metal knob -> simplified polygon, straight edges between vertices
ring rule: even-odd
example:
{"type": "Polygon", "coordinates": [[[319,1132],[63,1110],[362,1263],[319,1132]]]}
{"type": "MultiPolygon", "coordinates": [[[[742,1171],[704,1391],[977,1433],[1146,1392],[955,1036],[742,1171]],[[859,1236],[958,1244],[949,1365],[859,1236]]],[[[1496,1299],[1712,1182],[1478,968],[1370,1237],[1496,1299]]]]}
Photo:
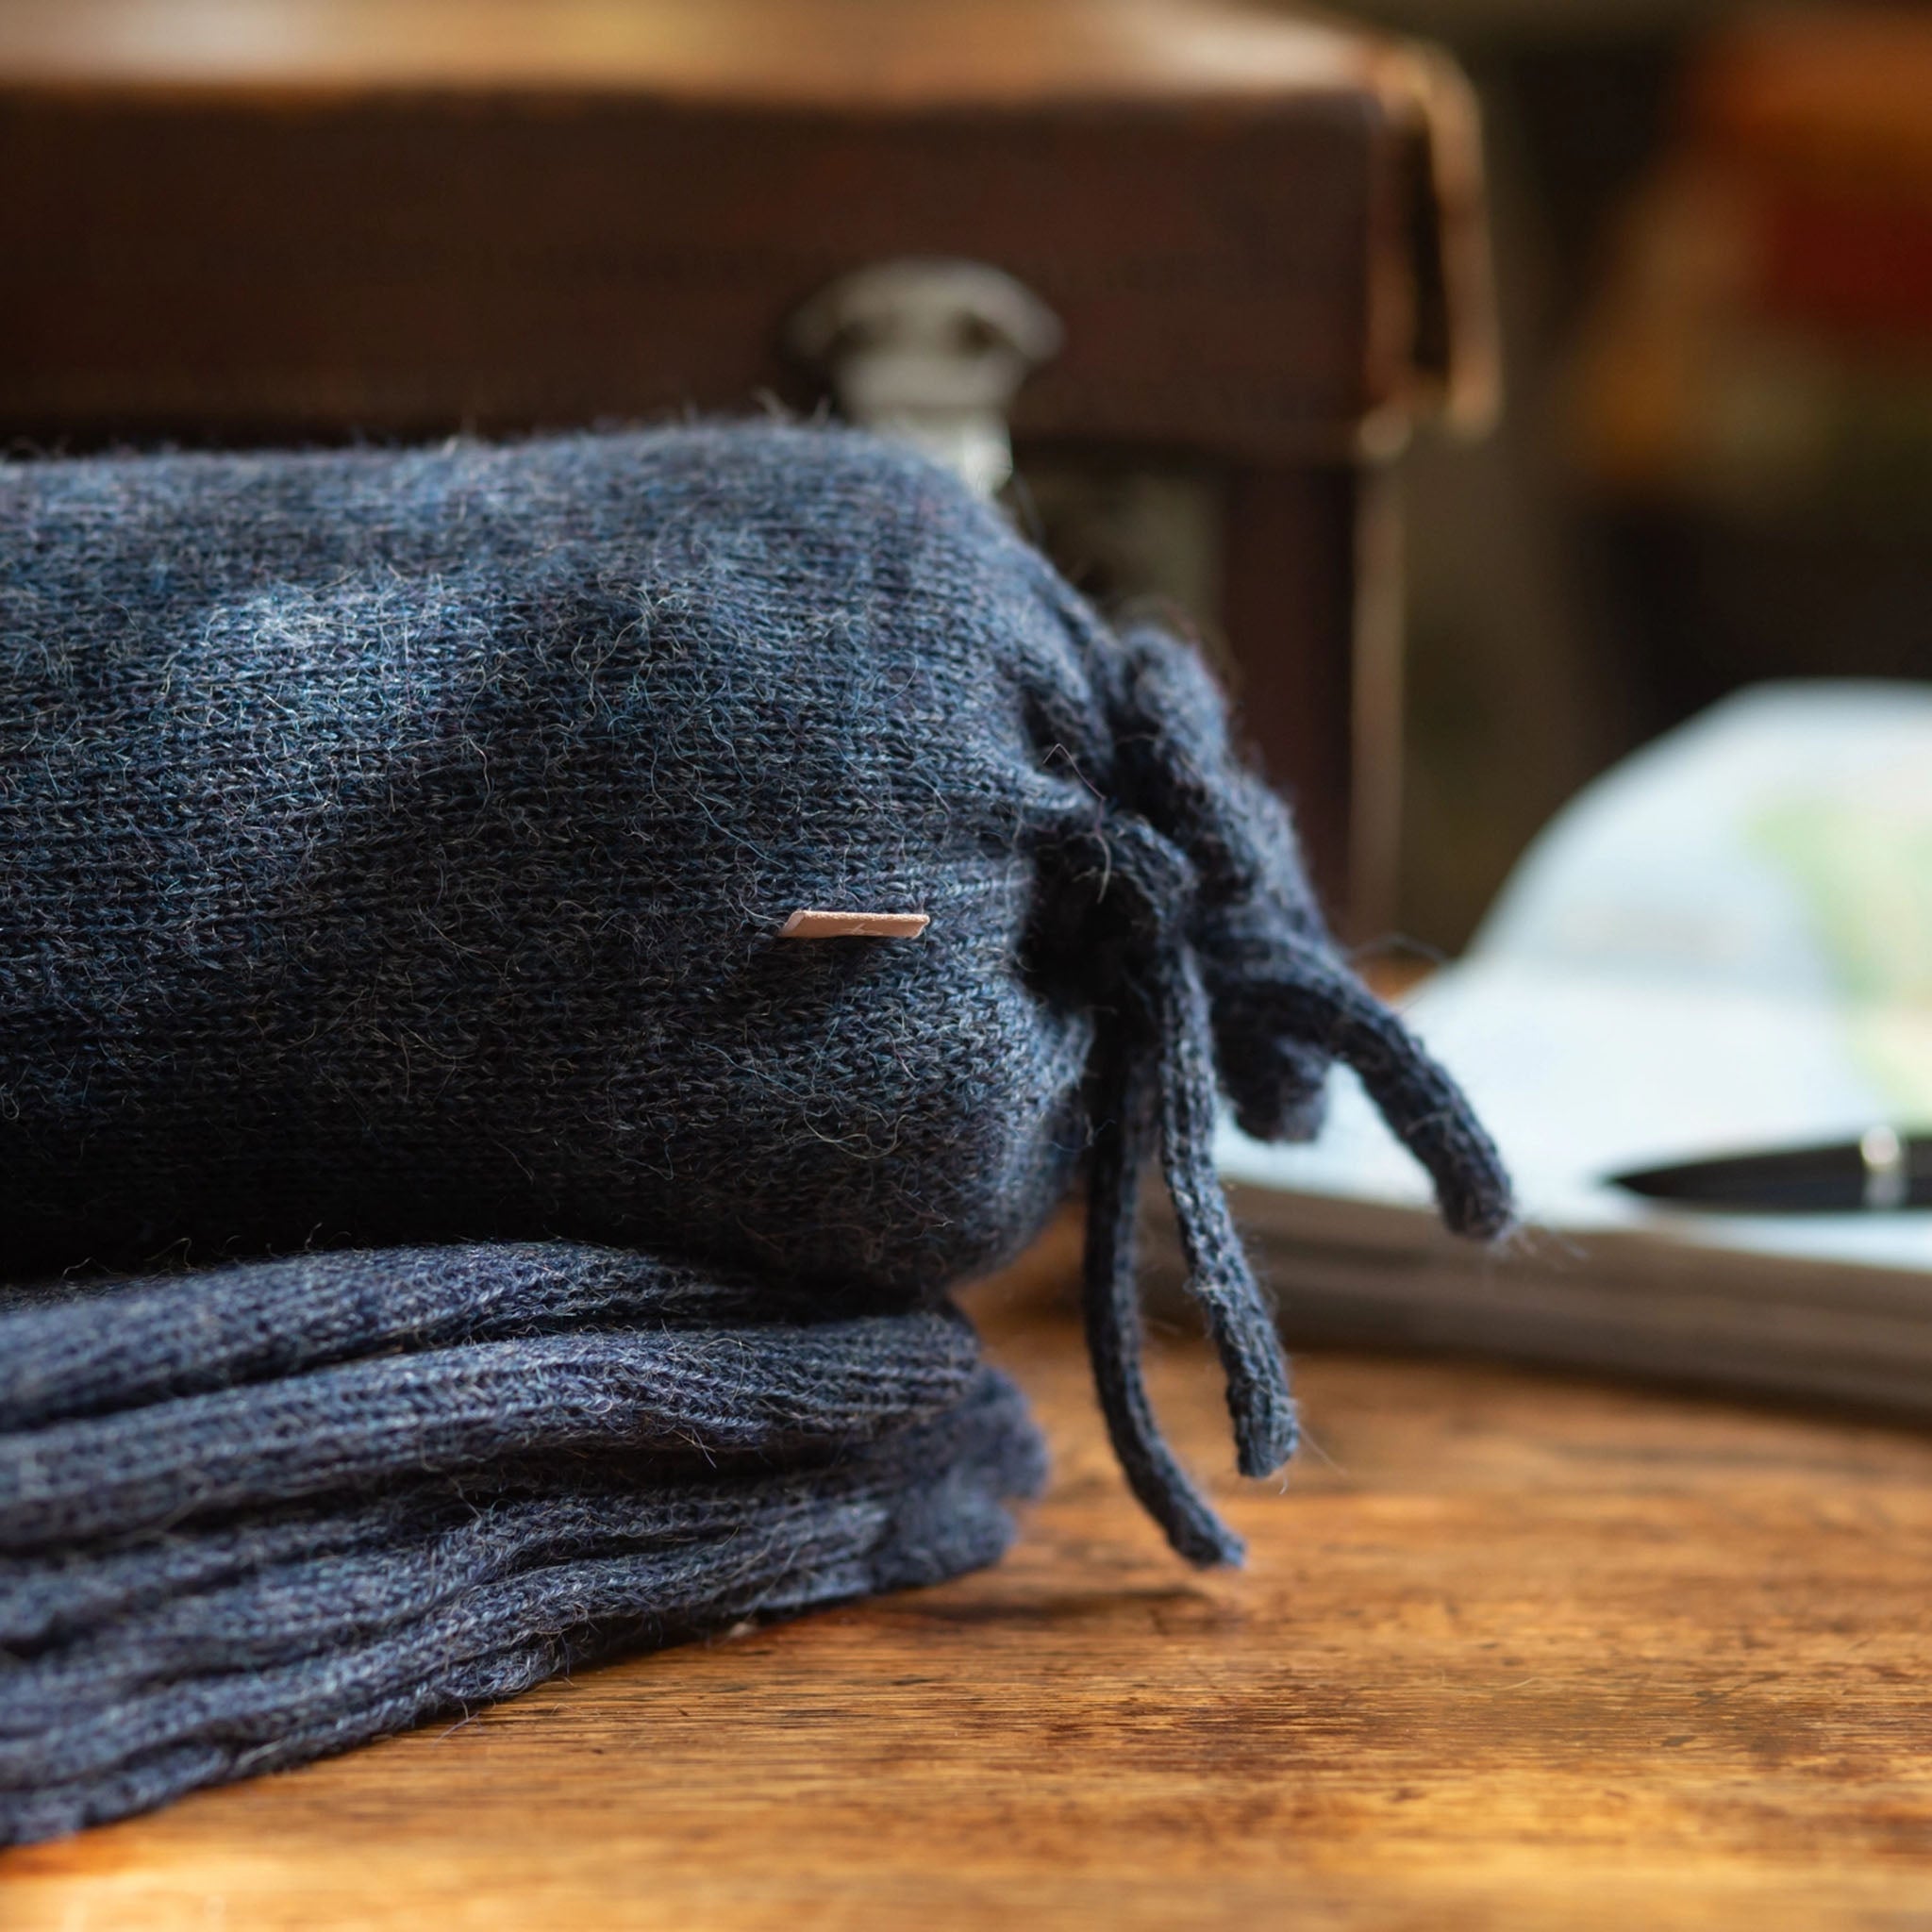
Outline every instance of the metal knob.
{"type": "Polygon", "coordinates": [[[1032,370],[1058,351],[1063,334],[1058,318],[1031,291],[1002,271],[972,260],[908,258],[868,266],[829,284],[794,313],[785,335],[790,351],[825,375],[841,413],[857,425],[903,438],[954,469],[982,494],[994,494],[1012,474],[1008,417],[1017,391],[1032,370]]]}

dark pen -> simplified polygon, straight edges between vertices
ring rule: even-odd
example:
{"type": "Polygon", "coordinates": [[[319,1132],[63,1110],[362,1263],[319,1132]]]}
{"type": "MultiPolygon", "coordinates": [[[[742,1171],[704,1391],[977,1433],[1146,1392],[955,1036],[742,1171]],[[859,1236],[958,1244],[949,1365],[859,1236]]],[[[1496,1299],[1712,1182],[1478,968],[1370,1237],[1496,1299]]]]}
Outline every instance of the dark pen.
{"type": "Polygon", "coordinates": [[[1811,1147],[1765,1151],[1627,1172],[1610,1177],[1613,1185],[1669,1205],[1717,1212],[1806,1214],[1865,1211],[1884,1212],[1932,1207],[1932,1135],[1911,1135],[1879,1124],[1854,1141],[1811,1147]]]}

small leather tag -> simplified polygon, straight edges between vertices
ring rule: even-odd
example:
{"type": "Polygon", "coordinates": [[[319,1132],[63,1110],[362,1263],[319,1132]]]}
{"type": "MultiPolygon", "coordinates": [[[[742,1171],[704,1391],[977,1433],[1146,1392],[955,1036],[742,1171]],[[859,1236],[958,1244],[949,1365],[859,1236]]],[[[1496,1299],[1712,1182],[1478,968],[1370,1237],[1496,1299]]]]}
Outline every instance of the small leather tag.
{"type": "Polygon", "coordinates": [[[918,939],[930,924],[930,915],[923,912],[854,912],[800,908],[791,914],[781,930],[780,938],[814,940],[853,937],[887,939],[918,939]]]}

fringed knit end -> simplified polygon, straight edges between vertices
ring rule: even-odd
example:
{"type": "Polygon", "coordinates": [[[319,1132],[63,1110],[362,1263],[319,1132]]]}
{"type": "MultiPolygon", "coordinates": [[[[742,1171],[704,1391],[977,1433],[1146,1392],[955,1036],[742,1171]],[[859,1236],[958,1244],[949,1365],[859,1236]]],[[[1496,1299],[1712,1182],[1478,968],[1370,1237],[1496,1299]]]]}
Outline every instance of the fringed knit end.
{"type": "Polygon", "coordinates": [[[1242,1548],[1180,1467],[1155,1423],[1143,1386],[1132,1222],[1140,1168],[1158,1153],[1193,1298],[1222,1362],[1240,1472],[1252,1478],[1275,1473],[1294,1451],[1298,1425],[1275,1324],[1235,1230],[1211,1150],[1223,1091],[1247,1131],[1275,1140],[1312,1130],[1325,1072],[1337,1061],[1353,1068],[1391,1130],[1431,1175],[1445,1223],[1458,1234],[1491,1240],[1512,1225],[1511,1188],[1498,1154],[1457,1087],[1400,1022],[1340,961],[1314,908],[1283,808],[1230,753],[1221,700],[1193,655],[1155,631],[1140,631],[1121,642],[1115,703],[1121,749],[1115,798],[1095,825],[1086,867],[1113,983],[1103,991],[1086,1274],[1087,1325],[1099,1399],[1130,1487],[1182,1556],[1198,1564],[1240,1562],[1242,1548]]]}

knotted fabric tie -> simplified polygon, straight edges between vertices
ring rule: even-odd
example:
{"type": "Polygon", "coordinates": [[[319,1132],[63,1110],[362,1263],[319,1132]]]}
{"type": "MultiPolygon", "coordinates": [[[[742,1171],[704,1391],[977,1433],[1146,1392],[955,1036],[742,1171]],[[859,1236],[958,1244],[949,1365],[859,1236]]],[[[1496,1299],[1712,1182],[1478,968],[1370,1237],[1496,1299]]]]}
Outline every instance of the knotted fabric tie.
{"type": "Polygon", "coordinates": [[[1235,1228],[1211,1155],[1220,1091],[1226,1090],[1243,1129],[1263,1139],[1305,1138],[1317,1123],[1323,1077],[1336,1060],[1352,1068],[1392,1131],[1431,1175],[1446,1224],[1461,1235],[1494,1238],[1511,1223],[1510,1188],[1497,1153],[1455,1083],[1341,960],[1314,914],[1282,808],[1236,760],[1227,747],[1218,697],[1191,655],[1157,631],[1129,634],[1116,802],[1094,825],[1084,869],[1106,938],[1098,950],[1107,991],[1099,997],[1084,1309],[1099,1399],[1129,1485],[1181,1555],[1200,1565],[1240,1562],[1243,1545],[1210,1508],[1160,1435],[1143,1384],[1135,1234],[1140,1172],[1157,1151],[1174,1207],[1190,1294],[1199,1304],[1223,1365],[1241,1474],[1261,1477],[1280,1467],[1295,1447],[1296,1417],[1274,1324],[1235,1228]]]}

